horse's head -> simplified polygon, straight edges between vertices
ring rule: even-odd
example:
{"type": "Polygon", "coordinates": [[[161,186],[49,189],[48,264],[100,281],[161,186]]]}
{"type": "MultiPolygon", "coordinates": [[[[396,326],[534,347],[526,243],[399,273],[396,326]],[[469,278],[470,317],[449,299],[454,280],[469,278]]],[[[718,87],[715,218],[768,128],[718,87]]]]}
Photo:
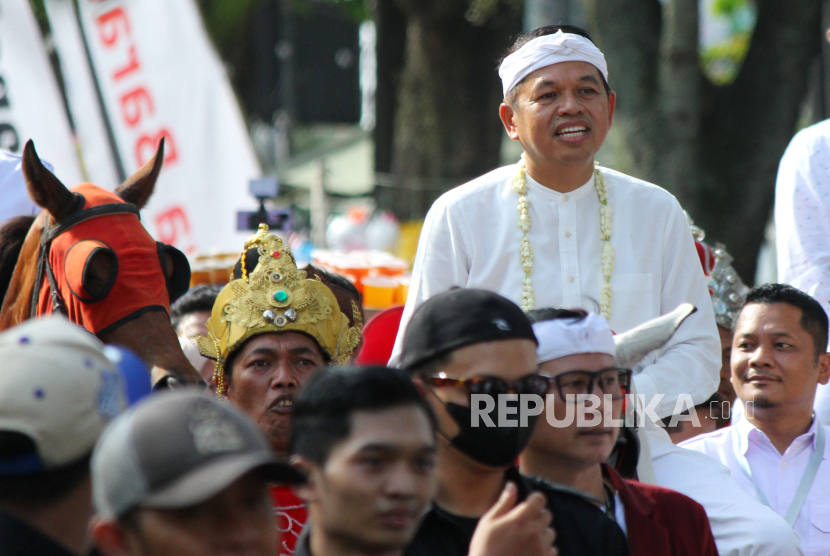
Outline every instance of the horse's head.
{"type": "Polygon", "coordinates": [[[69,190],[41,163],[31,140],[23,151],[23,168],[29,192],[34,201],[45,210],[34,222],[23,244],[3,308],[3,314],[14,313],[13,321],[60,311],[107,343],[117,343],[131,349],[156,368],[166,370],[187,380],[196,380],[201,378],[184,356],[169,319],[170,304],[188,288],[190,272],[185,256],[173,247],[155,242],[139,221],[138,212],[150,198],[162,165],[163,141],[154,158],[113,192],[85,182],[69,190]]]}

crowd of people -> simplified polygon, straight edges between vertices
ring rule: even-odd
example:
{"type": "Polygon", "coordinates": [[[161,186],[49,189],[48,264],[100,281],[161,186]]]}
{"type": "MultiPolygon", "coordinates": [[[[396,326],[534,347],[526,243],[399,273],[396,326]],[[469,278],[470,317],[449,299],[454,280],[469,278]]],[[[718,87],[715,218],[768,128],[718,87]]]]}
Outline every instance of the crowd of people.
{"type": "MultiPolygon", "coordinates": [[[[361,294],[346,278],[309,266],[300,269],[282,239],[264,226],[244,244],[227,286],[191,288],[169,310],[184,357],[202,380],[155,368],[141,371],[146,387],[136,387],[136,366],[62,315],[41,316],[0,332],[0,555],[181,555],[234,554],[300,556],[542,556],[823,556],[830,553],[830,473],[820,387],[830,382],[826,285],[826,218],[786,213],[791,197],[776,206],[776,220],[798,228],[778,243],[804,246],[781,259],[794,283],[744,287],[723,245],[708,246],[673,196],[659,187],[594,163],[612,122],[616,103],[604,57],[584,30],[566,25],[540,28],[520,37],[499,64],[504,96],[499,115],[509,136],[525,150],[520,161],[455,188],[437,200],[426,217],[394,346],[365,333],[361,294]],[[362,348],[385,355],[374,365],[356,365],[362,348]]],[[[828,172],[797,137],[781,165],[778,200],[800,194],[830,200],[809,171],[828,172]]],[[[815,210],[810,201],[795,200],[796,211],[815,210]]]]}

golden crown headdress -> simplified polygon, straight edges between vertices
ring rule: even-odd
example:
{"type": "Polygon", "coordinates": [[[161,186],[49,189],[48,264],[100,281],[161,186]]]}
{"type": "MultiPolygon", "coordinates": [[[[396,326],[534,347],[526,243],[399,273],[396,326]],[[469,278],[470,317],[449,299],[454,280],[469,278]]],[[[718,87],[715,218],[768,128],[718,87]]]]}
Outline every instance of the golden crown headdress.
{"type": "Polygon", "coordinates": [[[305,270],[298,269],[290,250],[277,235],[269,233],[267,225],[261,224],[257,233],[247,240],[239,262],[240,276],[224,287],[218,295],[207,323],[208,336],[193,336],[202,355],[216,361],[214,376],[217,396],[224,396],[227,386],[225,382],[225,365],[230,355],[251,337],[264,333],[291,331],[303,332],[314,338],[333,363],[344,363],[361,340],[362,315],[355,302],[351,301],[354,325],[349,327],[350,320],[341,310],[337,299],[331,289],[317,278],[308,278],[305,270]],[[246,268],[252,261],[256,261],[254,270],[246,268]]]}

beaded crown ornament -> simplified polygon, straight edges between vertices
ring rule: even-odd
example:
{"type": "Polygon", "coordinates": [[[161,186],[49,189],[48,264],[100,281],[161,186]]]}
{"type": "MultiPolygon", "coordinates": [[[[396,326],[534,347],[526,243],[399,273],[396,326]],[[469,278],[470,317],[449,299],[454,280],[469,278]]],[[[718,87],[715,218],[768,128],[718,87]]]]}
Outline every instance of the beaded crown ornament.
{"type": "Polygon", "coordinates": [[[736,270],[730,264],[733,259],[726,250],[723,244],[717,243],[712,247],[703,242],[706,233],[689,219],[690,227],[707,281],[707,285],[712,301],[717,325],[727,330],[732,330],[735,319],[745,299],[749,289],[742,281],[736,270]]]}
{"type": "Polygon", "coordinates": [[[355,302],[351,302],[354,325],[350,327],[350,319],[342,312],[333,291],[317,277],[309,278],[305,270],[298,269],[290,250],[279,237],[269,232],[263,223],[256,234],[247,240],[239,262],[240,277],[232,280],[218,295],[207,323],[208,335],[192,337],[203,356],[216,360],[214,377],[217,395],[222,396],[226,393],[225,365],[230,355],[251,337],[264,333],[293,331],[302,332],[314,338],[333,363],[344,363],[361,340],[362,316],[355,302]],[[252,260],[256,261],[255,268],[249,269],[252,260]]]}

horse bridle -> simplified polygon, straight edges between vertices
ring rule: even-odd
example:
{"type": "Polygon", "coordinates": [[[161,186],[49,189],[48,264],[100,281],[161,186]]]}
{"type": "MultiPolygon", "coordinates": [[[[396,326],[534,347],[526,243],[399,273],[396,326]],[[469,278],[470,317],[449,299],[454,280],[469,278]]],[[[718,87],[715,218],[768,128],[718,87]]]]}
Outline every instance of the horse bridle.
{"type": "MultiPolygon", "coordinates": [[[[51,225],[51,218],[47,217],[42,234],[38,257],[35,285],[32,295],[30,317],[34,319],[36,315],[43,276],[44,272],[49,282],[53,312],[58,311],[65,316],[68,316],[65,304],[59,290],[49,259],[51,241],[74,226],[91,219],[101,216],[119,214],[133,214],[140,218],[139,210],[135,205],[125,202],[123,203],[109,203],[88,208],[89,209],[76,208],[74,212],[54,225],[51,225]]],[[[76,207],[82,207],[85,202],[84,196],[76,193],[77,198],[76,207]]]]}

